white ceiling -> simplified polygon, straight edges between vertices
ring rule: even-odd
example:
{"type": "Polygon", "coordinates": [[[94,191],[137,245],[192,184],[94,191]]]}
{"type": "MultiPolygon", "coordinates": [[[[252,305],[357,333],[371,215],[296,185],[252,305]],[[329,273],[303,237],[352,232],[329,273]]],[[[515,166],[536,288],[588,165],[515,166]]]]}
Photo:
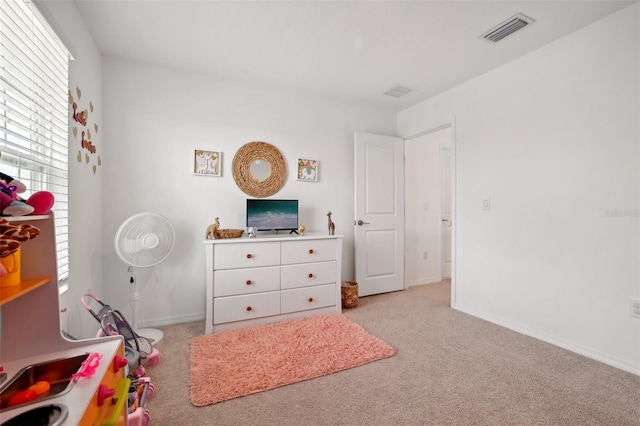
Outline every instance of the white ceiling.
{"type": "Polygon", "coordinates": [[[206,73],[222,78],[294,90],[389,110],[398,111],[482,74],[633,3],[620,1],[269,1],[186,1],[76,0],[76,6],[103,54],[169,67],[206,73]],[[480,39],[479,35],[519,12],[537,21],[494,45],[480,39]],[[382,94],[397,83],[414,88],[414,92],[399,99],[382,94]]]}

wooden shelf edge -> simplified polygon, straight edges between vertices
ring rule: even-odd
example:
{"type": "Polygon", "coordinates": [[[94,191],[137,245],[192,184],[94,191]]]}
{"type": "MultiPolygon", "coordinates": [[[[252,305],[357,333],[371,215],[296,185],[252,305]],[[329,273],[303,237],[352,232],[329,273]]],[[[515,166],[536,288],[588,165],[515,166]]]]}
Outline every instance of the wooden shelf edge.
{"type": "Polygon", "coordinates": [[[0,306],[1,306],[42,286],[50,282],[52,277],[44,277],[40,278],[30,279],[22,281],[19,285],[0,287],[0,306]]]}
{"type": "Polygon", "coordinates": [[[36,215],[30,216],[26,215],[28,216],[0,216],[4,219],[10,222],[21,222],[25,221],[44,220],[46,219],[50,216],[46,215],[36,215]]]}

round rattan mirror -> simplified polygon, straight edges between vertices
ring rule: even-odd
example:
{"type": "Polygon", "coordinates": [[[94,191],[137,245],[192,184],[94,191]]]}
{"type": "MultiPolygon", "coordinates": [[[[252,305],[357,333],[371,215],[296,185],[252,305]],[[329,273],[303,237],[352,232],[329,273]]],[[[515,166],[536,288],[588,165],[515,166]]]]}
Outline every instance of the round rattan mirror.
{"type": "Polygon", "coordinates": [[[266,197],[277,193],[285,183],[287,175],[286,164],[282,155],[277,148],[272,145],[265,142],[251,142],[242,146],[236,153],[233,160],[232,169],[235,182],[242,191],[251,196],[258,197],[266,197]]]}

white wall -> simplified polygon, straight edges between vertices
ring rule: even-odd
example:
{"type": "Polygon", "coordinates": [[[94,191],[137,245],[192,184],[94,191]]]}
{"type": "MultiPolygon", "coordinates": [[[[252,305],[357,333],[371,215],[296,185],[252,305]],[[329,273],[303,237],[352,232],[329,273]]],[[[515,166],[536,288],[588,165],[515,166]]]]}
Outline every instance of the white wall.
{"type": "Polygon", "coordinates": [[[60,307],[67,310],[61,316],[61,327],[76,338],[93,337],[100,325],[80,303],[80,298],[90,289],[100,296],[102,292],[102,225],[103,219],[102,190],[103,172],[97,165],[95,174],[92,167],[98,164],[98,158],[103,153],[102,124],[102,86],[101,55],[83,22],[73,2],[60,1],[58,2],[38,2],[37,6],[70,51],[74,59],[69,62],[69,87],[80,110],[88,110],[88,124],[92,134],[91,141],[96,148],[96,154],[91,154],[80,146],[81,133],[74,136],[72,130],[74,126],[81,132],[82,127],[71,118],[71,105],[69,109],[69,205],[70,267],[69,290],[60,297],[60,307]],[[94,124],[98,124],[98,132],[95,131],[94,124]],[[81,88],[79,97],[76,88],[81,88]],[[78,152],[82,160],[78,162],[78,152]],[[86,161],[88,153],[90,161],[86,161]],[[89,110],[93,104],[93,111],[89,110]]]}
{"type": "Polygon", "coordinates": [[[103,61],[104,93],[104,180],[105,214],[102,231],[103,243],[104,298],[130,318],[127,267],[114,255],[113,238],[119,224],[137,212],[150,211],[165,215],[174,225],[177,236],[175,248],[166,261],[156,267],[136,270],[140,295],[140,326],[159,325],[204,318],[205,300],[205,265],[203,241],[206,228],[218,216],[222,228],[244,228],[245,194],[235,185],[231,169],[234,152],[244,144],[253,141],[264,141],[276,146],[282,153],[288,166],[288,178],[283,189],[271,198],[297,198],[300,202],[300,222],[305,224],[308,232],[326,232],[327,211],[332,210],[337,234],[344,234],[343,280],[353,280],[353,132],[358,131],[395,135],[396,117],[392,113],[310,98],[294,93],[222,80],[199,74],[160,68],[106,57],[103,61]],[[193,176],[193,157],[195,148],[223,152],[222,177],[193,176]],[[319,182],[296,181],[295,164],[298,157],[319,159],[319,182]]]}
{"type": "Polygon", "coordinates": [[[640,320],[629,315],[628,297],[639,298],[639,228],[638,224],[640,112],[640,6],[636,4],[489,73],[398,114],[399,134],[407,136],[441,125],[455,115],[457,208],[455,308],[603,361],[640,375],[640,320]],[[492,209],[484,212],[480,201],[491,196],[492,209]]]}
{"type": "MultiPolygon", "coordinates": [[[[638,224],[639,56],[639,7],[635,5],[503,67],[398,114],[398,128],[405,137],[445,124],[456,115],[457,173],[457,301],[454,307],[637,373],[640,369],[640,321],[628,316],[628,297],[639,297],[638,224]],[[494,209],[483,213],[480,202],[491,195],[494,209]]],[[[129,316],[126,268],[114,256],[111,239],[121,221],[134,213],[149,209],[169,216],[179,233],[175,251],[165,263],[154,269],[137,271],[142,293],[141,323],[160,324],[204,317],[204,261],[200,235],[216,215],[225,227],[241,227],[245,195],[234,185],[230,167],[234,151],[247,141],[264,140],[282,149],[289,168],[298,156],[320,159],[320,183],[296,182],[292,176],[277,197],[301,198],[302,218],[308,229],[324,231],[326,210],[333,210],[338,233],[346,234],[343,279],[352,279],[352,131],[395,134],[393,118],[386,113],[306,98],[295,94],[109,59],[101,69],[101,58],[72,2],[37,3],[76,57],[70,65],[70,88],[80,87],[96,108],[93,114],[102,129],[92,140],[103,154],[97,173],[70,157],[71,290],[61,297],[61,305],[69,310],[61,320],[67,330],[81,338],[93,334],[98,324],[79,305],[79,298],[89,288],[129,316]],[[190,170],[194,148],[224,151],[222,178],[194,177],[190,170]]]]}

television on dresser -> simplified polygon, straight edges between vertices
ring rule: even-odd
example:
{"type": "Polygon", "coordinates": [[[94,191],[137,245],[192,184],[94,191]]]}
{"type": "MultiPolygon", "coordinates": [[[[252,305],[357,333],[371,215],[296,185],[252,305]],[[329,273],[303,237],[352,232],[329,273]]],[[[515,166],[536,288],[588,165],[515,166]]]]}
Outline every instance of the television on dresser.
{"type": "Polygon", "coordinates": [[[247,199],[246,208],[246,227],[254,227],[259,231],[287,231],[296,232],[298,227],[298,200],[268,199],[247,199]]]}

